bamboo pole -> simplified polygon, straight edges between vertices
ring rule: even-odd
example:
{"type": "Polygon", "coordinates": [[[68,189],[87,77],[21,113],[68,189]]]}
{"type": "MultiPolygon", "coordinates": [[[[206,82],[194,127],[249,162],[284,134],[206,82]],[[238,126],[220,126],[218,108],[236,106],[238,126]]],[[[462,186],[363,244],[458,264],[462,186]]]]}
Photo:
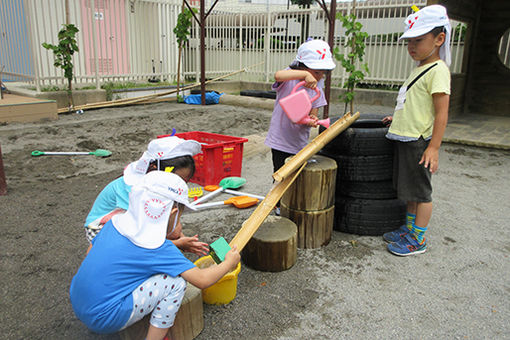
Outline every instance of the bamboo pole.
{"type": "Polygon", "coordinates": [[[287,176],[283,181],[276,182],[263,200],[243,224],[241,228],[229,244],[232,248],[236,244],[238,252],[242,250],[275,206],[278,201],[298,176],[307,163],[303,163],[300,168],[297,168],[292,175],[287,176]]]}
{"type": "Polygon", "coordinates": [[[350,126],[355,120],[359,118],[360,114],[361,113],[357,112],[353,115],[348,113],[338,120],[323,132],[316,137],[306,146],[281,167],[280,169],[273,174],[273,178],[279,182],[291,174],[302,164],[315,154],[339,134],[350,126]]]}
{"type": "MultiPolygon", "coordinates": [[[[147,100],[167,95],[172,94],[177,92],[177,90],[172,90],[170,91],[148,95],[132,98],[121,99],[112,101],[101,102],[89,104],[86,104],[74,107],[74,110],[96,109],[98,108],[118,106],[125,105],[129,105],[141,102],[147,100]]],[[[221,76],[209,80],[205,82],[206,84],[240,73],[244,72],[248,69],[259,65],[265,62],[261,62],[256,64],[249,66],[237,71],[221,76]]],[[[196,87],[201,86],[201,83],[196,83],[179,89],[181,91],[189,89],[196,87]]],[[[69,112],[69,108],[61,108],[56,112],[61,113],[69,112]]]]}

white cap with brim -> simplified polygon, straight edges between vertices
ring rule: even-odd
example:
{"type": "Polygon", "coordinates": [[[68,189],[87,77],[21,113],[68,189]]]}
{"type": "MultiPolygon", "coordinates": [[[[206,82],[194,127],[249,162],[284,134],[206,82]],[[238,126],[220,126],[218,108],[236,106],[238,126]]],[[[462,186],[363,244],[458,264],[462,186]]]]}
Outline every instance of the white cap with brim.
{"type": "Polygon", "coordinates": [[[445,7],[438,5],[432,5],[423,8],[417,12],[412,14],[407,17],[405,23],[406,27],[403,35],[398,39],[405,39],[418,37],[427,34],[437,27],[444,27],[445,31],[445,41],[441,47],[439,53],[442,60],[449,66],[451,62],[450,42],[451,32],[451,25],[445,7]]]}
{"type": "MultiPolygon", "coordinates": [[[[169,219],[171,212],[175,202],[182,203],[189,209],[196,210],[196,207],[190,205],[188,198],[188,188],[186,182],[179,176],[175,174],[161,171],[152,171],[142,177],[140,181],[132,187],[129,197],[129,208],[125,213],[116,215],[111,219],[118,232],[127,238],[134,244],[142,248],[153,249],[160,247],[164,242],[166,238],[169,219]]],[[[174,222],[172,232],[177,223],[177,217],[174,222]]]]}
{"type": "Polygon", "coordinates": [[[146,174],[149,166],[152,161],[159,160],[165,160],[188,155],[193,156],[201,152],[201,147],[200,143],[194,140],[187,140],[174,136],[155,139],[150,142],[147,149],[139,160],[131,163],[124,169],[124,181],[126,184],[131,186],[135,184],[140,180],[142,176],[146,174]]]}
{"type": "Polygon", "coordinates": [[[336,66],[332,59],[332,55],[329,44],[324,41],[320,40],[311,40],[302,44],[298,49],[297,55],[293,63],[298,62],[303,63],[307,67],[311,69],[318,70],[333,70],[336,66]]]}

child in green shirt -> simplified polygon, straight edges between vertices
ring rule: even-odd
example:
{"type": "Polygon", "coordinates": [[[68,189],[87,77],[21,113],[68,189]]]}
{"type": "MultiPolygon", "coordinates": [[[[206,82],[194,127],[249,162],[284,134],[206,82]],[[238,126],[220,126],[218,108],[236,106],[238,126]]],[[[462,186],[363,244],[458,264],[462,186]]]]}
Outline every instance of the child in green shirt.
{"type": "Polygon", "coordinates": [[[406,20],[406,30],[400,39],[406,39],[410,56],[418,65],[400,89],[393,118],[385,117],[383,121],[391,124],[387,137],[395,142],[395,155],[393,181],[399,198],[407,202],[407,223],[396,230],[383,235],[384,240],[388,242],[387,250],[396,255],[405,256],[423,253],[428,247],[424,236],[432,214],[432,195],[431,175],[438,170],[438,153],[447,123],[450,92],[450,73],[448,67],[450,63],[450,36],[451,28],[445,7],[438,5],[430,5],[412,14],[406,20]]]}

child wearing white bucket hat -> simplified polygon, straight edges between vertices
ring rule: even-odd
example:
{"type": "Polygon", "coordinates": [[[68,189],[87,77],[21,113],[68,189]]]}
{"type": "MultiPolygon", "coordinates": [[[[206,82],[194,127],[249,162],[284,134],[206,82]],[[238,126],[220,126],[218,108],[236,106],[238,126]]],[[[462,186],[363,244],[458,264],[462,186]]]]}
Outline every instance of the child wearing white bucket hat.
{"type": "MultiPolygon", "coordinates": [[[[157,170],[161,171],[170,170],[180,176],[187,182],[193,175],[195,170],[195,165],[193,156],[201,152],[201,145],[197,141],[191,140],[185,140],[175,136],[160,138],[151,141],[140,159],[129,164],[124,170],[123,175],[110,183],[103,189],[96,199],[85,221],[85,228],[87,240],[90,242],[99,232],[104,224],[117,213],[127,210],[129,202],[129,194],[132,185],[136,184],[146,173],[157,170]]],[[[207,244],[198,241],[198,234],[191,237],[187,237],[182,234],[174,242],[180,249],[202,255],[207,253],[207,244]]]]}
{"type": "Polygon", "coordinates": [[[275,82],[271,88],[276,91],[276,98],[269,129],[267,136],[264,143],[271,148],[273,165],[273,170],[276,172],[284,163],[286,158],[294,155],[300,151],[308,142],[310,134],[310,127],[317,127],[318,115],[319,108],[327,105],[323,90],[324,83],[323,78],[325,73],[335,68],[330,47],[325,41],[319,40],[309,40],[299,47],[295,58],[288,68],[275,72],[275,82]],[[315,87],[319,90],[320,94],[319,98],[312,102],[312,108],[309,115],[312,120],[307,124],[298,124],[294,123],[287,117],[280,104],[280,100],[288,96],[296,85],[302,81],[306,81],[304,86],[310,97],[316,96],[315,87]]]}
{"type": "Polygon", "coordinates": [[[240,260],[240,256],[235,247],[227,253],[223,263],[203,269],[199,269],[181,253],[173,243],[167,239],[167,235],[176,236],[181,232],[179,220],[185,206],[194,209],[188,202],[188,190],[186,182],[177,174],[159,171],[152,171],[143,176],[133,186],[129,196],[129,206],[127,212],[115,215],[92,241],[92,246],[73,279],[70,288],[70,300],[76,316],[91,330],[98,333],[115,333],[142,319],[146,314],[151,314],[149,330],[146,339],[163,339],[172,326],[186,289],[186,281],[201,289],[209,287],[235,268],[240,260]]]}
{"type": "Polygon", "coordinates": [[[383,121],[391,124],[386,137],[394,141],[395,147],[393,182],[398,194],[398,198],[407,202],[407,223],[396,230],[383,234],[383,239],[389,242],[387,249],[395,255],[405,256],[423,253],[427,248],[427,242],[424,235],[432,214],[432,195],[431,175],[438,170],[438,153],[447,123],[450,92],[450,73],[448,67],[450,63],[450,38],[451,28],[446,9],[440,5],[430,5],[408,16],[405,23],[405,33],[399,38],[407,40],[408,52],[417,65],[399,91],[393,117],[385,117],[383,121]]]}

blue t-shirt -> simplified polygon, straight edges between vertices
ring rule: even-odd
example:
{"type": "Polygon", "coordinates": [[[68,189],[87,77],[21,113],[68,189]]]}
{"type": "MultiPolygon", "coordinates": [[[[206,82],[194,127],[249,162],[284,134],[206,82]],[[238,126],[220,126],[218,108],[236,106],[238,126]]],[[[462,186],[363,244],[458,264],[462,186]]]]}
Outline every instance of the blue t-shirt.
{"type": "Polygon", "coordinates": [[[187,259],[171,241],[166,240],[161,247],[154,249],[147,249],[136,246],[128,239],[119,233],[110,220],[92,241],[93,246],[73,278],[70,287],[70,298],[73,309],[77,317],[91,330],[98,333],[109,333],[116,332],[125,325],[131,314],[133,305],[132,292],[151,276],[162,273],[175,277],[196,266],[187,259]]]}
{"type": "Polygon", "coordinates": [[[129,192],[131,191],[131,187],[124,182],[123,177],[119,177],[107,185],[100,193],[96,199],[85,221],[85,227],[95,220],[109,213],[117,208],[121,208],[127,211],[129,204],[129,192]]]}

